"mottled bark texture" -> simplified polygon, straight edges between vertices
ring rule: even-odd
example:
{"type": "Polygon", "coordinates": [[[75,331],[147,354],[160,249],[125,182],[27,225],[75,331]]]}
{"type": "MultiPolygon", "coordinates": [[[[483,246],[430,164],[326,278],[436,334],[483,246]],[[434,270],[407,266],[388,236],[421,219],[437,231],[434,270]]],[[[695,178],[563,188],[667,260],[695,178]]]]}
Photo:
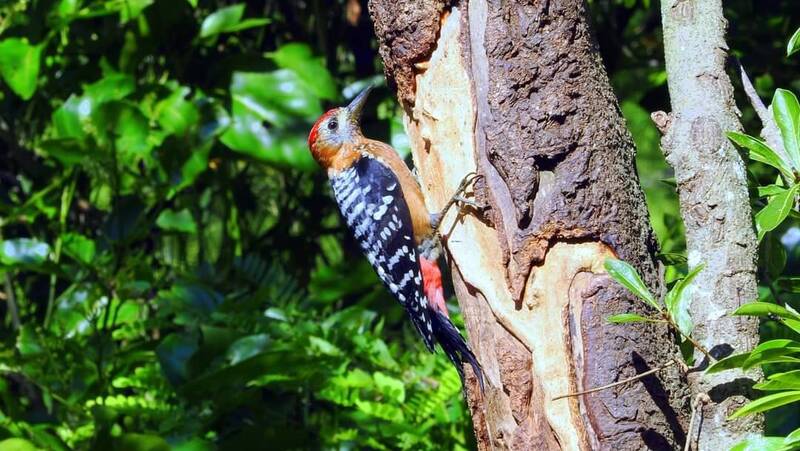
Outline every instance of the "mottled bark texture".
{"type": "MultiPolygon", "coordinates": [[[[669,116],[662,114],[654,117],[664,133],[662,148],[668,162],[675,170],[682,217],[685,223],[689,266],[705,264],[692,286],[691,314],[696,325],[693,336],[717,357],[751,349],[758,341],[758,319],[749,317],[733,317],[728,313],[757,297],[756,268],[757,241],[753,230],[744,163],[724,132],[741,130],[731,82],[725,71],[727,48],[724,37],[726,27],[721,0],[663,0],[661,4],[666,64],[672,111],[669,116]]],[[[747,436],[762,429],[762,419],[756,415],[733,421],[725,421],[728,415],[745,403],[757,374],[745,379],[735,372],[723,372],[713,375],[693,374],[689,381],[694,394],[707,393],[713,402],[704,407],[699,433],[699,449],[726,449],[747,436]]]]}
{"type": "Polygon", "coordinates": [[[416,0],[371,0],[369,4],[388,78],[397,87],[417,169],[430,211],[441,208],[466,174],[474,170],[483,176],[474,189],[475,200],[489,207],[485,212],[449,213],[443,229],[445,248],[472,345],[485,370],[486,396],[475,390],[474,378],[469,378],[468,393],[480,449],[673,449],[684,443],[689,401],[685,379],[676,366],[630,384],[591,394],[552,401],[556,396],[609,384],[666,363],[677,355],[669,330],[657,325],[609,325],[605,317],[620,312],[649,312],[604,273],[603,261],[613,255],[633,263],[654,290],[660,288],[654,255],[656,247],[634,165],[635,151],[609,83],[588,24],[586,6],[582,0],[420,2],[416,0]]]}

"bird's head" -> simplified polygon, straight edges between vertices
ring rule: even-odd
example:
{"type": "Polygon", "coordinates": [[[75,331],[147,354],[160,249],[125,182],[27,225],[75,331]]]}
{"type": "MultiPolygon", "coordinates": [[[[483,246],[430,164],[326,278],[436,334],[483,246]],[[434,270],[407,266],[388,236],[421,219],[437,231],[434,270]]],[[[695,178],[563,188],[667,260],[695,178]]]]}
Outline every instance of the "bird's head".
{"type": "Polygon", "coordinates": [[[356,142],[362,135],[360,125],[361,114],[372,86],[368,86],[352,100],[348,106],[331,109],[322,115],[316,122],[310,132],[308,139],[309,148],[314,158],[321,166],[328,168],[343,149],[344,144],[356,142]]]}

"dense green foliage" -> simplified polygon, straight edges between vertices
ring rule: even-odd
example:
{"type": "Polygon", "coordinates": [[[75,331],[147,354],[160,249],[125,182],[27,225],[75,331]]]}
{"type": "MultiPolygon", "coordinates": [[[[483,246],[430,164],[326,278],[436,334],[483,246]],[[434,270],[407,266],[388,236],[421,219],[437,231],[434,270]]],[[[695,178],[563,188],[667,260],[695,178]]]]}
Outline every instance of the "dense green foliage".
{"type": "MultiPolygon", "coordinates": [[[[443,356],[427,354],[397,306],[343,231],[325,181],[308,154],[305,139],[313,120],[328,106],[341,103],[367,83],[383,83],[365,1],[333,0],[234,2],[222,0],[8,0],[0,3],[0,422],[0,449],[175,449],[348,448],[464,449],[475,446],[458,376],[443,356]]],[[[676,198],[648,112],[668,108],[657,5],[645,0],[590,1],[601,50],[639,151],[639,172],[665,259],[676,264],[667,275],[670,282],[687,270],[681,257],[684,248],[676,198]]],[[[769,99],[778,85],[797,92],[797,59],[783,59],[797,9],[790,1],[728,1],[732,49],[752,71],[760,95],[769,99]]],[[[796,307],[798,243],[780,239],[797,232],[797,219],[789,214],[762,238],[762,301],[796,307]]],[[[406,152],[398,110],[388,89],[380,88],[365,116],[366,133],[406,152]]],[[[751,165],[756,209],[764,206],[754,187],[775,185],[776,173],[759,162],[751,165]]],[[[770,434],[787,434],[798,417],[778,412],[769,422],[770,434]]],[[[774,320],[764,319],[764,340],[798,337],[774,320]]],[[[752,111],[742,106],[748,130],[758,130],[752,111]]]]}

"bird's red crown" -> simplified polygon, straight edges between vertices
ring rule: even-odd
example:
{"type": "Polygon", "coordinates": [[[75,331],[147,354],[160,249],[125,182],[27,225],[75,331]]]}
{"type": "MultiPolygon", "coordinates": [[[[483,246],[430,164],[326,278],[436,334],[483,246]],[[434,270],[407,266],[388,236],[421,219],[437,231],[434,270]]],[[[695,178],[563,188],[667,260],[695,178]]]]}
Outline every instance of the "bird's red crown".
{"type": "Polygon", "coordinates": [[[334,108],[329,110],[317,119],[317,120],[313,126],[308,137],[308,143],[309,149],[312,149],[318,137],[319,133],[319,128],[322,123],[328,118],[333,115],[337,114],[340,108],[334,108]]]}

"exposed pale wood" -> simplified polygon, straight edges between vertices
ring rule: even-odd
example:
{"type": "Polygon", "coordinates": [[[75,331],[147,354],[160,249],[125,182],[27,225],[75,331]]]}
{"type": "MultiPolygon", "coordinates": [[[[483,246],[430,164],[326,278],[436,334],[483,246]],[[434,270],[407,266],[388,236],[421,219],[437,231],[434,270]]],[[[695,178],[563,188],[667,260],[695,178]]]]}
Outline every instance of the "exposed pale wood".
{"type": "MultiPolygon", "coordinates": [[[[664,364],[677,355],[664,325],[610,325],[604,320],[609,314],[625,312],[650,313],[604,273],[603,260],[614,255],[632,262],[654,288],[658,285],[652,252],[655,248],[642,196],[634,171],[633,145],[624,128],[611,88],[589,36],[582,1],[562,0],[547,5],[491,1],[459,1],[444,8],[432,47],[426,40],[408,54],[427,56],[391,60],[386,66],[390,81],[398,75],[398,96],[406,112],[405,123],[426,203],[433,213],[446,203],[465,175],[476,170],[484,177],[475,185],[475,200],[490,206],[486,214],[447,214],[442,230],[455,290],[466,321],[471,346],[484,368],[487,392],[482,398],[468,369],[468,397],[480,449],[614,449],[618,451],[676,447],[682,443],[688,415],[677,402],[684,394],[681,373],[672,367],[641,379],[643,383],[567,399],[552,400],[559,395],[613,383],[664,364]],[[532,132],[541,127],[542,135],[527,135],[520,130],[524,123],[532,132]],[[413,84],[405,76],[409,69],[415,73],[413,84]]],[[[424,24],[408,22],[407,15],[414,0],[371,0],[370,7],[384,58],[405,51],[424,24]]]]}

